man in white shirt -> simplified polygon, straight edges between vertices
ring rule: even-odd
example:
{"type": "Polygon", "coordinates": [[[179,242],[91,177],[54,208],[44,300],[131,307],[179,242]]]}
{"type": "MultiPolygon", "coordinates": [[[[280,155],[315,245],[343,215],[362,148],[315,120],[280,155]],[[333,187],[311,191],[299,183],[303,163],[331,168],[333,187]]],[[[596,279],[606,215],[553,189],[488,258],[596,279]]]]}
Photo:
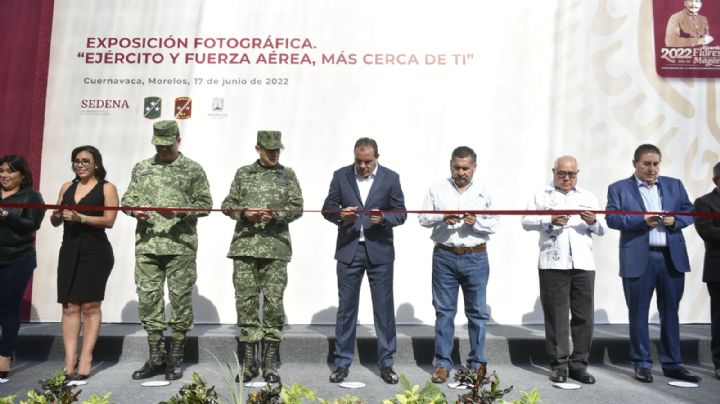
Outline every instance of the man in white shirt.
{"type": "Polygon", "coordinates": [[[541,304],[543,308],[545,327],[547,352],[551,359],[552,374],[548,377],[551,381],[561,383],[566,381],[568,377],[586,384],[595,384],[595,378],[587,372],[589,353],[592,339],[594,322],[594,284],[596,267],[592,250],[592,234],[602,236],[606,230],[604,223],[591,211],[599,209],[598,199],[595,195],[576,186],[579,172],[576,159],[571,156],[563,156],[556,159],[553,170],[553,182],[535,195],[528,205],[528,210],[580,210],[580,215],[558,214],[523,216],[521,222],[525,230],[539,232],[539,244],[540,252],[538,261],[541,304]],[[573,349],[571,353],[569,341],[571,334],[573,349]],[[572,316],[568,324],[568,311],[572,316]]]}
{"type": "Polygon", "coordinates": [[[489,274],[489,267],[486,245],[490,234],[495,233],[498,223],[498,217],[493,215],[478,215],[477,211],[491,209],[491,198],[484,186],[472,181],[476,167],[476,154],[470,147],[460,146],[454,150],[450,161],[451,177],[431,186],[422,207],[423,211],[444,211],[437,214],[420,214],[418,218],[421,225],[432,229],[431,239],[435,242],[432,264],[432,285],[433,305],[436,311],[435,334],[435,369],[431,380],[435,383],[445,382],[453,365],[451,357],[454,337],[454,321],[457,310],[458,288],[462,288],[468,325],[468,331],[471,349],[467,359],[468,367],[475,369],[486,365],[487,361],[484,353],[486,325],[489,315],[486,305],[486,290],[489,274]]]}

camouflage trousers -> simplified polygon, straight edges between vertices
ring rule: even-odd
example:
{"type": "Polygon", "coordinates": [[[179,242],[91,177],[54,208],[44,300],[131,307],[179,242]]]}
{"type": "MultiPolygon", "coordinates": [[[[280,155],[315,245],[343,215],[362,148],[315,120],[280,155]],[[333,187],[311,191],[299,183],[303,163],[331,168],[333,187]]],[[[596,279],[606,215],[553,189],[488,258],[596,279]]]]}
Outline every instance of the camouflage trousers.
{"type": "Polygon", "coordinates": [[[142,254],[136,256],[135,280],[138,297],[138,313],[143,327],[148,333],[155,332],[161,332],[169,327],[174,331],[189,331],[193,324],[192,289],[197,278],[196,265],[196,257],[192,255],[164,255],[142,254]],[[164,290],[166,280],[172,312],[169,322],[165,318],[165,307],[164,290]]]}
{"type": "Polygon", "coordinates": [[[239,340],[243,342],[257,342],[261,340],[281,342],[282,337],[282,330],[284,323],[284,314],[283,297],[287,282],[287,261],[248,257],[234,257],[233,262],[233,276],[238,324],[241,328],[239,340]],[[261,293],[263,306],[262,320],[260,314],[260,305],[261,293]]]}

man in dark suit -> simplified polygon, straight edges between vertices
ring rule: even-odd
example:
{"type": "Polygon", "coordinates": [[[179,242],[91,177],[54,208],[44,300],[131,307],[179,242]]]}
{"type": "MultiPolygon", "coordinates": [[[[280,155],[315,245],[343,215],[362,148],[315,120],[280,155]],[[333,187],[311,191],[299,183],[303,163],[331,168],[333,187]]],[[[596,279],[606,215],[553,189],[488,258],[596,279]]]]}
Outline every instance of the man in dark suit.
{"type": "MultiPolygon", "coordinates": [[[[707,286],[710,297],[711,311],[711,346],[712,358],[715,369],[715,376],[720,380],[720,218],[695,217],[695,227],[698,233],[705,243],[706,253],[705,251],[703,280],[707,286]]],[[[713,167],[713,181],[716,187],[713,191],[695,200],[695,212],[705,212],[720,213],[720,162],[713,167]]]]}
{"type": "Polygon", "coordinates": [[[381,378],[388,384],[398,383],[398,377],[393,369],[393,356],[396,351],[396,335],[393,290],[393,266],[394,260],[393,227],[403,224],[406,219],[404,200],[398,174],[387,168],[378,165],[378,149],[376,141],[369,138],[359,138],[354,147],[355,163],[335,171],[322,209],[324,218],[338,226],[336,251],[339,305],[336,319],[335,368],[329,378],[332,383],[340,383],[347,377],[354,354],[354,350],[360,289],[364,273],[367,272],[371,294],[377,340],[377,352],[381,378]]]}
{"type": "Polygon", "coordinates": [[[634,365],[636,380],[648,383],[653,382],[652,367],[648,330],[648,314],[653,292],[657,290],[657,305],[661,321],[661,338],[658,350],[664,376],[691,382],[700,382],[700,377],[692,374],[682,366],[680,347],[678,310],[684,287],[685,272],[689,272],[690,268],[682,228],[694,223],[691,216],[676,216],[666,212],[690,212],[693,207],[680,180],[659,175],[661,152],[655,145],[643,144],[635,150],[633,161],[635,172],[632,177],[612,183],[608,189],[607,211],[624,211],[647,212],[643,214],[607,214],[606,219],[608,227],[621,231],[619,246],[620,272],[629,313],[630,357],[634,365]]]}

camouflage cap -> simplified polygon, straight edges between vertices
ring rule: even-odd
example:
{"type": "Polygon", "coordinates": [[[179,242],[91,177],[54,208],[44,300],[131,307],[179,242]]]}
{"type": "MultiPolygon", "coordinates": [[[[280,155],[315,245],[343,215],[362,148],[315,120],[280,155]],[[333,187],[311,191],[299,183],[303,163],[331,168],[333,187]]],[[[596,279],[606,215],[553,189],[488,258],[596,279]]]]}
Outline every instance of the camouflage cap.
{"type": "Polygon", "coordinates": [[[281,141],[281,131],[257,131],[257,144],[265,149],[271,150],[278,149],[283,149],[284,147],[281,141]]]}
{"type": "Polygon", "coordinates": [[[152,144],[161,146],[170,145],[174,143],[179,135],[179,129],[176,121],[172,120],[165,120],[154,123],[153,128],[153,133],[152,144]]]}

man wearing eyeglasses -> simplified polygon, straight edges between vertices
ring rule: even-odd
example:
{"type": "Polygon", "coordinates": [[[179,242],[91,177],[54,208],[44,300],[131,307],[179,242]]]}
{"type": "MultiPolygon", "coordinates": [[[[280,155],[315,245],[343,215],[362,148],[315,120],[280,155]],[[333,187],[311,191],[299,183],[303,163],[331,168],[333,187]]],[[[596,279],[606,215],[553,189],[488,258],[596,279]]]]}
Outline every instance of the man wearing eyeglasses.
{"type": "Polygon", "coordinates": [[[248,382],[258,375],[258,365],[262,364],[264,380],[269,383],[279,383],[279,350],[284,322],[283,296],[287,283],[287,266],[292,254],[289,224],[302,216],[303,200],[300,186],[293,169],[279,163],[280,152],[284,147],[281,140],[281,131],[258,131],[255,149],[259,157],[254,163],[238,168],[228,194],[222,204],[224,214],[237,221],[228,256],[233,260],[233,276],[238,324],[241,329],[239,339],[242,344],[243,382],[248,382]],[[263,297],[263,314],[260,318],[260,293],[263,297]]]}
{"type": "Polygon", "coordinates": [[[668,47],[691,47],[707,45],[715,39],[709,33],[709,25],[706,17],[699,14],[702,4],[702,0],[684,0],[684,9],[674,14],[669,18],[666,29],[665,45],[668,47]]]}
{"type": "Polygon", "coordinates": [[[152,140],[157,155],[135,164],[130,183],[122,199],[122,206],[137,208],[124,211],[137,220],[136,235],[136,261],[135,276],[140,321],[148,334],[149,358],[142,368],[132,373],[132,378],[136,380],[148,378],[164,372],[167,380],[181,379],[183,373],[181,365],[183,359],[186,333],[193,327],[193,317],[191,292],[196,280],[197,222],[198,217],[207,216],[209,212],[202,209],[212,209],[212,200],[205,172],[199,164],[179,153],[180,134],[177,122],[169,120],[154,123],[152,140]],[[172,312],[170,319],[166,321],[164,303],[164,285],[167,280],[172,312]],[[166,350],[163,333],[168,326],[172,330],[170,351],[166,350]],[[167,209],[157,211],[144,211],[142,207],[159,207],[167,209]],[[171,209],[178,207],[201,209],[192,211],[178,211],[171,209]]]}
{"type": "Polygon", "coordinates": [[[657,306],[661,323],[660,340],[658,351],[663,373],[667,377],[694,383],[700,382],[700,377],[691,373],[683,367],[681,356],[678,311],[684,288],[685,273],[691,271],[682,229],[694,223],[691,216],[673,215],[674,212],[689,212],[694,209],[681,180],[659,175],[661,156],[660,149],[651,144],[643,144],[636,148],[632,162],[635,172],[631,177],[615,182],[608,187],[606,211],[622,211],[615,214],[606,214],[607,226],[620,231],[619,250],[620,270],[629,318],[630,357],[635,369],[635,379],[645,383],[653,383],[652,364],[648,328],[649,307],[653,294],[657,290],[657,306]]]}
{"type": "Polygon", "coordinates": [[[587,371],[594,324],[594,287],[596,266],[592,249],[592,235],[602,236],[607,231],[602,221],[593,211],[599,209],[599,202],[595,195],[577,186],[579,170],[576,159],[571,156],[562,156],[556,159],[552,172],[553,182],[537,193],[528,204],[527,210],[577,210],[579,214],[528,215],[521,218],[521,224],[525,230],[538,232],[540,253],[538,262],[541,305],[543,309],[546,339],[546,350],[551,360],[551,381],[558,383],[566,382],[568,377],[586,384],[595,384],[595,378],[587,371]],[[572,317],[568,324],[568,311],[572,317]],[[570,348],[570,337],[572,341],[572,352],[570,348]]]}

